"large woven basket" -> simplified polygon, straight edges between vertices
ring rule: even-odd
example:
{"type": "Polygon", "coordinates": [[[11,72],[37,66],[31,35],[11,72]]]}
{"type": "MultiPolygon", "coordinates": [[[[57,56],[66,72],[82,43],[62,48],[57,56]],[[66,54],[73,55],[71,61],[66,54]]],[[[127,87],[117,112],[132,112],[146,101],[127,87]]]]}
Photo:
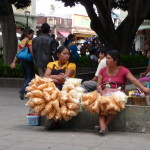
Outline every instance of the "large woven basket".
{"type": "Polygon", "coordinates": [[[147,106],[146,97],[132,97],[132,105],[145,106],[147,106]]]}

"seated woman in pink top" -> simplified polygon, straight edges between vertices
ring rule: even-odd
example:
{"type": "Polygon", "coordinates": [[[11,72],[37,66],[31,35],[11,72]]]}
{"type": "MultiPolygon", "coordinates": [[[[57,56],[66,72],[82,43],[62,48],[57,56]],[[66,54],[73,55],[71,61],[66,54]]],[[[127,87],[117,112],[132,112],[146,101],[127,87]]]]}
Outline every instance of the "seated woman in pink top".
{"type": "MultiPolygon", "coordinates": [[[[108,52],[106,56],[106,67],[102,69],[101,70],[98,77],[97,88],[101,95],[105,94],[104,93],[104,89],[108,86],[108,84],[104,84],[109,82],[109,88],[117,88],[124,91],[125,89],[125,85],[127,78],[131,82],[136,86],[141,89],[144,93],[150,94],[150,89],[143,86],[131,73],[128,69],[120,65],[120,63],[121,57],[119,52],[115,50],[112,50],[108,52]]],[[[114,115],[101,115],[100,113],[99,118],[99,122],[100,128],[99,133],[100,135],[104,135],[108,130],[107,127],[109,123],[113,120],[114,115]]]]}

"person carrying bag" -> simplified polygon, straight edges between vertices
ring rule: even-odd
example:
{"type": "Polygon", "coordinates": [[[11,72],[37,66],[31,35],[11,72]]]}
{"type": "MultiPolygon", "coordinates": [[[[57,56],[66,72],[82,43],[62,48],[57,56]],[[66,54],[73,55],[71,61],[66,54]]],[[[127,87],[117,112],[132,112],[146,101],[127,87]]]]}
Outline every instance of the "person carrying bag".
{"type": "Polygon", "coordinates": [[[27,40],[27,41],[23,48],[19,50],[19,51],[16,56],[17,58],[28,61],[32,61],[33,59],[33,55],[29,52],[29,48],[27,47],[27,43],[28,44],[30,40],[27,40]]]}
{"type": "Polygon", "coordinates": [[[20,43],[18,45],[17,53],[13,61],[10,65],[10,66],[12,69],[15,68],[17,60],[19,59],[21,67],[23,71],[24,77],[24,82],[19,92],[20,94],[20,99],[23,100],[26,93],[25,89],[28,85],[28,84],[32,79],[33,77],[34,79],[35,74],[34,70],[34,66],[32,52],[32,40],[34,32],[32,29],[28,29],[30,30],[27,30],[27,32],[23,34],[20,40],[20,43]]]}

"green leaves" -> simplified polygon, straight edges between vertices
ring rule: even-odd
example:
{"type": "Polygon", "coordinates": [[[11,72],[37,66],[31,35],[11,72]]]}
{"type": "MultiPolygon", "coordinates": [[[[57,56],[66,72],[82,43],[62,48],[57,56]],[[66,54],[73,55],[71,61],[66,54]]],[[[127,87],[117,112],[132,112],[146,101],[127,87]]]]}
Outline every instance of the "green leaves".
{"type": "Polygon", "coordinates": [[[9,7],[13,4],[17,9],[24,8],[25,8],[31,5],[31,0],[0,0],[0,17],[3,17],[9,15],[11,11],[10,12],[11,7],[9,7]]]}
{"type": "Polygon", "coordinates": [[[17,9],[24,8],[25,8],[31,5],[31,0],[9,0],[11,4],[13,4],[17,9]]]}

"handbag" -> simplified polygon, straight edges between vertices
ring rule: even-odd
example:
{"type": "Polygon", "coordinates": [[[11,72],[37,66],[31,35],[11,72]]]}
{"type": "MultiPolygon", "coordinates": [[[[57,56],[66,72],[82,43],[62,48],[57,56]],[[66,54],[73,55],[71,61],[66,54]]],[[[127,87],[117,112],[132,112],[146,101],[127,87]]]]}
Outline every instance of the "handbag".
{"type": "Polygon", "coordinates": [[[29,50],[27,46],[26,48],[26,46],[29,41],[30,40],[28,40],[23,48],[17,53],[16,57],[20,59],[28,61],[32,61],[33,59],[33,57],[31,53],[29,53],[29,50]]]}

